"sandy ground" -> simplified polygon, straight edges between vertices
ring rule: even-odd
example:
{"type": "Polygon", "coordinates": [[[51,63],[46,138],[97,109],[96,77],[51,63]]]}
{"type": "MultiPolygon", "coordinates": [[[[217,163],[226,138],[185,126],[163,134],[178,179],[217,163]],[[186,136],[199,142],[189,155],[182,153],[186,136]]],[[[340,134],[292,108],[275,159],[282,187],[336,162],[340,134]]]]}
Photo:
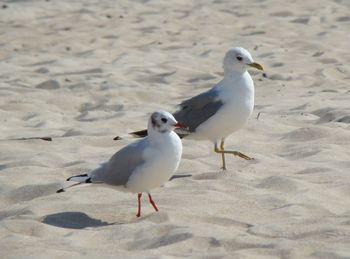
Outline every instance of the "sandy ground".
{"type": "Polygon", "coordinates": [[[125,256],[132,258],[170,258],[175,257],[220,258],[350,258],[350,86],[350,35],[350,0],[306,0],[283,1],[276,0],[152,1],[17,1],[1,1],[0,17],[0,258],[113,258],[125,256]],[[66,177],[91,170],[100,162],[106,159],[131,140],[112,141],[116,135],[144,128],[149,113],[158,109],[173,111],[179,102],[212,86],[222,78],[222,59],[226,49],[233,46],[242,46],[250,50],[255,60],[265,66],[267,78],[252,70],[256,88],[256,108],[246,127],[228,138],[226,146],[255,157],[254,162],[232,157],[227,158],[228,171],[220,171],[220,156],[214,154],[211,143],[184,140],[184,156],[177,174],[182,176],[153,191],[153,196],[161,211],[156,214],[144,199],[142,218],[136,218],[136,195],[117,192],[109,188],[97,187],[74,188],[62,194],[55,193],[66,177]],[[33,140],[21,141],[8,139],[51,135],[54,141],[33,140]]]}

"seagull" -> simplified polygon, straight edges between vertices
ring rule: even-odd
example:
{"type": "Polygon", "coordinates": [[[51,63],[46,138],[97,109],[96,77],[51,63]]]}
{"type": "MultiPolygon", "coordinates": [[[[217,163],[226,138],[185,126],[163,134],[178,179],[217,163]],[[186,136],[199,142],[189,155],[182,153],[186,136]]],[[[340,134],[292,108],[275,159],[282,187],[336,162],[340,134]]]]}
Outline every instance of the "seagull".
{"type": "MultiPolygon", "coordinates": [[[[254,106],[254,83],[247,69],[249,66],[263,71],[263,66],[254,61],[250,53],[245,49],[241,47],[234,47],[227,51],[223,60],[224,78],[209,90],[193,97],[180,103],[179,109],[172,115],[179,121],[187,125],[189,129],[188,135],[182,132],[178,132],[181,138],[184,137],[199,140],[210,140],[214,145],[214,151],[222,156],[222,169],[226,170],[225,154],[231,154],[250,161],[252,158],[238,151],[226,150],[224,147],[225,139],[232,133],[243,127],[252,113],[254,106]]],[[[129,133],[136,137],[142,137],[148,134],[146,130],[129,133]]],[[[120,139],[116,136],[115,140],[120,139]]]]}
{"type": "MultiPolygon", "coordinates": [[[[148,123],[148,136],[132,143],[126,146],[113,155],[108,161],[103,163],[97,168],[89,173],[73,176],[66,180],[78,182],[66,188],[82,184],[105,184],[115,188],[120,191],[132,192],[138,194],[138,208],[137,217],[141,217],[141,197],[143,192],[148,193],[149,202],[157,212],[158,210],[157,206],[152,197],[149,190],[160,186],[170,179],[178,168],[181,159],[182,151],[182,144],[180,138],[174,131],[175,128],[182,128],[186,129],[186,126],[176,120],[170,112],[162,111],[156,111],[150,117],[148,123]]],[[[65,191],[66,187],[56,191],[59,193],[65,191]]]]}

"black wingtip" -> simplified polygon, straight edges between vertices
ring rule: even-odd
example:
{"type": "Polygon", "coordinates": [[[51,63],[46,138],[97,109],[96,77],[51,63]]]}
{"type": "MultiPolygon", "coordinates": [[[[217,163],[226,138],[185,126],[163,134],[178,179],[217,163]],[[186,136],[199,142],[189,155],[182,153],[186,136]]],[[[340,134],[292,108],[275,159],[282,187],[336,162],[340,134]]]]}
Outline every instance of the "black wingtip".
{"type": "Polygon", "coordinates": [[[57,189],[56,193],[61,193],[66,191],[62,188],[58,190],[57,189]]]}
{"type": "Polygon", "coordinates": [[[78,175],[72,176],[66,179],[66,181],[70,181],[72,178],[77,177],[85,177],[89,175],[87,174],[80,174],[82,175],[78,175]]]}
{"type": "Polygon", "coordinates": [[[117,140],[121,140],[123,138],[119,136],[117,136],[114,138],[112,139],[116,141],[117,140]]]}
{"type": "Polygon", "coordinates": [[[148,134],[147,130],[142,130],[138,131],[129,133],[129,135],[132,135],[134,137],[146,137],[148,134]]]}

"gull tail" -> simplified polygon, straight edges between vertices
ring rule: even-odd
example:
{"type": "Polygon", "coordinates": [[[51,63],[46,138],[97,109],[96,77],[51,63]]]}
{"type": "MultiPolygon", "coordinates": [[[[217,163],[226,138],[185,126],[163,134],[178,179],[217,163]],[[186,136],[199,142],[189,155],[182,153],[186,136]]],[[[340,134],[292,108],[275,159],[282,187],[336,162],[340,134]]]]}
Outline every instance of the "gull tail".
{"type": "Polygon", "coordinates": [[[83,174],[74,176],[68,178],[67,181],[71,181],[78,182],[70,186],[63,188],[60,189],[56,191],[56,193],[60,193],[65,191],[65,190],[74,186],[75,186],[86,183],[91,183],[91,176],[87,174],[83,174]]]}

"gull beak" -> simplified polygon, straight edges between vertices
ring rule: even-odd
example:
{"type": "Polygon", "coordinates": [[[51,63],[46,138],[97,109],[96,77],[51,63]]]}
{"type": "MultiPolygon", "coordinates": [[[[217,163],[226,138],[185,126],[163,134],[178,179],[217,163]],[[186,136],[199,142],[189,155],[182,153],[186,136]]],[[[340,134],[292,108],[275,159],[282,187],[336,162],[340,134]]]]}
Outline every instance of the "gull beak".
{"type": "Polygon", "coordinates": [[[182,123],[181,122],[177,122],[174,126],[176,128],[180,128],[187,129],[188,127],[182,123]]]}
{"type": "Polygon", "coordinates": [[[259,70],[263,70],[263,66],[258,63],[254,62],[254,63],[247,64],[248,66],[253,67],[259,70]]]}

